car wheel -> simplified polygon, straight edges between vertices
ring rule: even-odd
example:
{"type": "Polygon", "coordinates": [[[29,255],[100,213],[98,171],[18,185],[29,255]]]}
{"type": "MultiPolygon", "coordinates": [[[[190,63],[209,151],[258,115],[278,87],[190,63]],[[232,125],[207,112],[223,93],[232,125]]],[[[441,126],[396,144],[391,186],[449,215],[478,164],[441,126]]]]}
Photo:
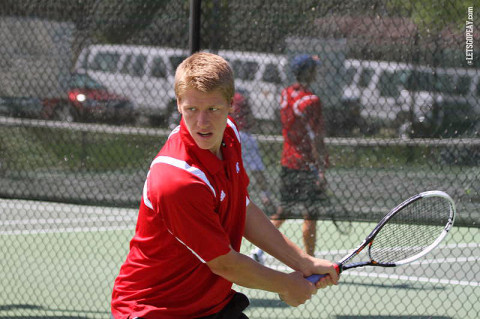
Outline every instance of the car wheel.
{"type": "Polygon", "coordinates": [[[409,139],[411,136],[412,132],[412,128],[411,123],[407,122],[405,122],[399,126],[398,131],[398,137],[402,139],[409,139]]]}
{"type": "Polygon", "coordinates": [[[53,117],[54,119],[55,120],[67,122],[73,122],[75,121],[75,117],[72,110],[70,106],[66,104],[60,104],[55,108],[53,117]]]}

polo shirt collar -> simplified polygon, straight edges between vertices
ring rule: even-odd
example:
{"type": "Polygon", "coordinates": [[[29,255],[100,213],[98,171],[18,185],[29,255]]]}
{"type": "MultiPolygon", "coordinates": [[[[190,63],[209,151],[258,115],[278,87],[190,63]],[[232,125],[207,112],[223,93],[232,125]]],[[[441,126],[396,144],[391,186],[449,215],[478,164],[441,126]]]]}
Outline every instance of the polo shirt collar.
{"type": "MultiPolygon", "coordinates": [[[[215,155],[210,151],[199,148],[193,138],[190,134],[182,117],[180,124],[180,129],[179,133],[183,142],[187,147],[187,152],[189,156],[196,159],[201,165],[207,169],[209,173],[213,175],[219,172],[223,167],[223,161],[221,160],[215,155]]],[[[225,138],[225,132],[224,135],[225,138]]]]}

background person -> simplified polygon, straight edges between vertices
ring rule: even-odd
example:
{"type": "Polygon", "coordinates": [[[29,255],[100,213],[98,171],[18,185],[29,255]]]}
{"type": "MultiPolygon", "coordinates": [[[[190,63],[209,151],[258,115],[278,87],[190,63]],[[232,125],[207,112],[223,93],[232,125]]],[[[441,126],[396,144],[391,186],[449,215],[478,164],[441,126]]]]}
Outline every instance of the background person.
{"type": "MultiPolygon", "coordinates": [[[[283,90],[281,94],[281,110],[282,134],[284,140],[281,161],[281,179],[280,192],[281,202],[276,214],[271,217],[272,223],[278,228],[283,224],[285,216],[290,215],[295,208],[301,209],[304,220],[302,231],[305,250],[309,255],[314,256],[316,237],[316,223],[314,212],[325,198],[326,186],[325,170],[329,165],[327,149],[324,142],[325,130],[321,101],[309,88],[311,83],[315,81],[319,60],[317,56],[304,54],[293,57],[290,66],[296,82],[283,90]]],[[[254,255],[255,259],[262,260],[263,254],[262,250],[257,250],[254,255]]]]}
{"type": "Polygon", "coordinates": [[[246,92],[238,90],[234,95],[233,100],[233,109],[232,116],[236,123],[240,134],[242,149],[242,157],[245,169],[250,177],[252,177],[258,187],[256,189],[260,189],[260,198],[262,202],[264,210],[267,214],[271,215],[276,209],[271,198],[271,193],[267,178],[265,174],[265,166],[262,159],[258,143],[251,133],[251,129],[257,124],[255,117],[253,115],[248,95],[246,92]]]}
{"type": "Polygon", "coordinates": [[[242,313],[248,302],[247,297],[232,290],[233,283],[249,288],[260,289],[277,293],[289,305],[296,306],[308,300],[316,290],[339,282],[334,263],[309,256],[276,229],[267,217],[250,199],[247,192],[248,180],[242,161],[238,130],[234,122],[227,116],[232,110],[234,90],[233,73],[228,63],[221,57],[208,53],[196,53],[183,61],[177,69],[175,77],[175,90],[179,111],[182,115],[180,126],[173,131],[152,164],[145,183],[134,236],[130,243],[130,250],[114,284],[111,304],[113,317],[117,319],[136,318],[248,318],[242,313]],[[284,273],[264,266],[239,252],[242,236],[297,271],[291,273],[284,273]],[[314,273],[329,274],[314,285],[304,278],[314,273]]]}

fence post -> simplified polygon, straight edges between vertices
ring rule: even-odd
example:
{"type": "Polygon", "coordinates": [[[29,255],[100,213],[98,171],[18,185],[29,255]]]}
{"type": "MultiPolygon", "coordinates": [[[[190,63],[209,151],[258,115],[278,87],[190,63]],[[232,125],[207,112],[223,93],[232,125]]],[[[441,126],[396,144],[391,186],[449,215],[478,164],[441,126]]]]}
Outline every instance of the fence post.
{"type": "Polygon", "coordinates": [[[190,53],[192,54],[200,50],[200,30],[201,8],[201,0],[190,0],[190,5],[189,28],[189,45],[190,53]]]}

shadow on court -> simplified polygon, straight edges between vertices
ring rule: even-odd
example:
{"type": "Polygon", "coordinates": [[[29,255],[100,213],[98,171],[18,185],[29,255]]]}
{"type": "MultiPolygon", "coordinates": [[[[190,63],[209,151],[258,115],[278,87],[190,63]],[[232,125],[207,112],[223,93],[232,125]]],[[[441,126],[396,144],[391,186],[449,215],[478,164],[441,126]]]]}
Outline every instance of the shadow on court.
{"type": "MultiPolygon", "coordinates": [[[[31,316],[24,316],[20,317],[16,316],[14,318],[20,319],[24,318],[22,319],[89,319],[88,317],[70,316],[64,316],[66,315],[58,316],[43,316],[33,315],[31,316]]],[[[11,316],[7,316],[5,317],[0,315],[0,318],[5,319],[9,319],[13,318],[11,316]]]]}
{"type": "Polygon", "coordinates": [[[28,304],[11,304],[7,305],[0,305],[0,311],[6,311],[19,309],[32,310],[38,310],[45,309],[41,306],[28,304]]]}
{"type": "Polygon", "coordinates": [[[452,317],[442,316],[395,316],[381,315],[377,316],[373,315],[363,316],[354,316],[350,315],[346,316],[340,315],[338,315],[333,318],[338,319],[407,319],[405,318],[414,319],[452,319],[452,317]]]}
{"type": "Polygon", "coordinates": [[[250,307],[254,308],[257,307],[261,307],[266,308],[264,307],[275,308],[288,308],[289,306],[285,303],[281,301],[278,299],[273,299],[253,298],[249,298],[250,302],[249,308],[250,307]]]}
{"type": "MultiPolygon", "coordinates": [[[[29,311],[35,310],[40,311],[63,312],[81,312],[83,313],[92,311],[74,310],[52,309],[37,305],[27,304],[9,304],[7,305],[0,305],[0,311],[22,310],[29,311]]],[[[13,318],[22,319],[20,318],[29,319],[41,319],[39,318],[46,319],[89,319],[89,317],[72,315],[64,315],[66,314],[58,315],[40,315],[26,315],[16,316],[13,318]]],[[[2,315],[0,312],[0,319],[12,318],[12,315],[2,315]]],[[[99,313],[98,311],[94,313],[99,313]]]]}
{"type": "MultiPolygon", "coordinates": [[[[353,286],[371,287],[378,288],[391,289],[395,289],[416,290],[432,290],[441,291],[446,290],[446,287],[434,286],[427,287],[425,286],[421,286],[415,287],[414,285],[404,284],[383,284],[365,283],[361,283],[352,281],[342,280],[342,284],[355,285],[353,286]]],[[[427,317],[430,318],[432,317],[427,317]]]]}

